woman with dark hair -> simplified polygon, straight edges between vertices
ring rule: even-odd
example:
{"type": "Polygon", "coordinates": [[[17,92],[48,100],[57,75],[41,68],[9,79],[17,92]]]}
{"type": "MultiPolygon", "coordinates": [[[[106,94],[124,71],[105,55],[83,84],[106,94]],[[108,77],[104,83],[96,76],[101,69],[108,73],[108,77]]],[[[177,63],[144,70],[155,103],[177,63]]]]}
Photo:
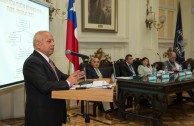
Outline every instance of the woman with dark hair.
{"type": "Polygon", "coordinates": [[[138,66],[138,74],[140,77],[147,76],[152,74],[152,69],[150,65],[149,60],[147,57],[143,57],[141,60],[141,65],[138,66]]]}

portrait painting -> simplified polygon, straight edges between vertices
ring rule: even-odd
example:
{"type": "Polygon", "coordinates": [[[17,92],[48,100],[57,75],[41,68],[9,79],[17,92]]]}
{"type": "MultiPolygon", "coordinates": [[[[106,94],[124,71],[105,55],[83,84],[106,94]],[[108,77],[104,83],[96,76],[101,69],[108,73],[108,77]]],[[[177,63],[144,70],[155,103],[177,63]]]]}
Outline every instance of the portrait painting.
{"type": "Polygon", "coordinates": [[[82,0],[82,30],[85,31],[103,32],[117,32],[117,22],[118,18],[117,13],[118,9],[118,1],[116,0],[82,0]]]}

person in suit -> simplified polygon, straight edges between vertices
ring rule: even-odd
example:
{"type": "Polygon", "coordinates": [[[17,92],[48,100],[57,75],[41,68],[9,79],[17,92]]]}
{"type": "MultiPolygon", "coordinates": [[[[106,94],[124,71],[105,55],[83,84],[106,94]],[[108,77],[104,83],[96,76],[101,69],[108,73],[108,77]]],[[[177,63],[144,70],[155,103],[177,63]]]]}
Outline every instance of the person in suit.
{"type": "MultiPolygon", "coordinates": [[[[168,56],[170,58],[168,60],[163,63],[165,64],[164,67],[168,67],[166,68],[170,71],[179,71],[180,69],[180,67],[179,63],[176,62],[176,53],[172,51],[173,52],[170,52],[168,56]]],[[[176,93],[177,97],[176,101],[174,101],[178,103],[182,102],[182,92],[178,93],[176,93]]],[[[191,98],[192,98],[192,102],[194,102],[194,92],[191,90],[189,90],[187,91],[191,98]]]]}
{"type": "Polygon", "coordinates": [[[51,99],[51,91],[54,90],[67,90],[74,84],[78,83],[78,80],[84,76],[84,72],[79,70],[70,75],[63,74],[54,64],[49,58],[53,53],[54,51],[54,45],[55,45],[53,36],[47,31],[39,31],[34,35],[33,42],[34,50],[32,54],[25,60],[23,67],[23,72],[26,92],[26,96],[25,119],[25,126],[62,126],[62,123],[66,123],[66,105],[65,100],[53,99],[51,99]]]}
{"type": "Polygon", "coordinates": [[[168,67],[166,68],[170,71],[179,71],[180,67],[179,63],[176,62],[176,53],[174,52],[170,52],[168,56],[170,58],[168,60],[164,62],[164,67],[168,67]]]}
{"type": "Polygon", "coordinates": [[[147,57],[143,57],[141,60],[141,65],[138,66],[138,76],[143,77],[143,76],[147,76],[152,74],[152,69],[150,65],[149,60],[147,57]]]}
{"type": "MultiPolygon", "coordinates": [[[[99,67],[100,66],[100,62],[99,58],[95,57],[94,56],[91,60],[91,64],[90,66],[86,68],[86,75],[87,79],[92,79],[103,78],[104,74],[104,70],[103,72],[99,67]]],[[[112,120],[112,114],[111,116],[112,111],[110,105],[110,103],[108,102],[102,102],[103,107],[105,111],[105,118],[109,120],[112,120]]]]}
{"type": "Polygon", "coordinates": [[[120,76],[136,76],[137,74],[137,70],[134,65],[133,62],[133,58],[131,54],[127,54],[125,58],[126,62],[121,64],[119,70],[120,68],[120,76]]]}
{"type": "MultiPolygon", "coordinates": [[[[125,57],[125,61],[120,63],[119,66],[119,76],[129,77],[130,76],[136,76],[137,74],[135,65],[133,65],[133,58],[131,54],[127,54],[125,57]]],[[[132,96],[126,97],[120,97],[120,91],[118,91],[118,98],[119,100],[117,101],[120,101],[120,99],[124,99],[125,102],[127,99],[127,106],[131,107],[132,105],[132,101],[133,97],[132,96]]],[[[125,92],[124,96],[126,96],[129,94],[125,92]]],[[[123,105],[119,103],[121,106],[123,105]]]]}
{"type": "MultiPolygon", "coordinates": [[[[120,75],[123,76],[137,76],[138,74],[137,68],[136,68],[134,63],[133,65],[133,58],[131,54],[127,54],[125,57],[126,62],[122,64],[121,63],[120,70],[120,75]]],[[[146,106],[147,107],[151,107],[151,105],[147,99],[143,98],[141,98],[140,101],[140,105],[146,106]]],[[[131,105],[129,106],[132,106],[132,101],[133,97],[131,96],[128,97],[124,99],[126,100],[126,99],[131,103],[127,103],[131,105]]],[[[138,62],[137,65],[139,64],[138,62]]],[[[127,96],[127,93],[126,94],[127,96]]]]}
{"type": "Polygon", "coordinates": [[[99,68],[100,62],[100,61],[97,57],[93,57],[91,60],[91,64],[87,66],[86,71],[86,75],[87,79],[92,79],[103,78],[104,74],[104,72],[99,68]]]}

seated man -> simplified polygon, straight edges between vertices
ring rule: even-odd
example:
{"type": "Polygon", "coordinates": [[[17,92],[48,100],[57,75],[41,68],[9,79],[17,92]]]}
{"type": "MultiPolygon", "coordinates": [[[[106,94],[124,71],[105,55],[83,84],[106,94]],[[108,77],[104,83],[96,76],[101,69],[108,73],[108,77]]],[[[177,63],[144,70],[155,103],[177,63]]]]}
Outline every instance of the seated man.
{"type": "Polygon", "coordinates": [[[176,53],[174,52],[170,52],[168,56],[170,58],[168,60],[164,62],[164,67],[167,67],[169,69],[167,70],[174,71],[179,71],[180,67],[180,66],[176,61],[176,53]]]}
{"type": "MultiPolygon", "coordinates": [[[[104,74],[104,70],[103,72],[99,67],[100,63],[100,61],[97,57],[93,57],[91,60],[91,66],[88,66],[86,69],[86,78],[88,79],[92,79],[103,78],[104,74]]],[[[103,106],[104,109],[106,113],[105,117],[107,117],[105,118],[109,120],[113,119],[111,117],[111,111],[112,113],[111,109],[110,104],[109,102],[102,102],[103,106]]]]}
{"type": "MultiPolygon", "coordinates": [[[[127,54],[125,58],[125,60],[126,62],[121,65],[119,69],[120,69],[120,76],[127,76],[125,77],[132,76],[136,76],[138,75],[137,68],[136,69],[137,65],[135,68],[135,64],[133,64],[133,58],[131,54],[127,54]]],[[[151,107],[151,105],[147,99],[143,98],[141,98],[139,102],[140,105],[148,107],[151,107]]],[[[129,106],[132,106],[132,101],[133,97],[131,96],[129,97],[128,98],[128,99],[130,103],[127,103],[131,105],[129,106]]],[[[126,94],[127,96],[127,93],[126,94]]]]}
{"type": "Polygon", "coordinates": [[[100,61],[97,57],[93,57],[91,60],[91,64],[86,67],[86,75],[87,79],[92,79],[103,78],[103,74],[104,74],[102,70],[99,68],[100,62],[100,61]]]}
{"type": "MultiPolygon", "coordinates": [[[[180,66],[176,61],[176,53],[174,52],[170,52],[168,56],[170,58],[168,60],[164,62],[165,65],[163,66],[168,68],[168,70],[173,71],[179,71],[180,70],[180,66]]],[[[182,92],[178,93],[176,93],[177,95],[177,101],[175,102],[182,102],[182,92]]],[[[187,91],[190,96],[191,97],[193,102],[194,102],[194,94],[192,90],[189,90],[187,91]]]]}
{"type": "Polygon", "coordinates": [[[120,68],[120,76],[136,76],[137,74],[137,70],[133,64],[133,58],[131,54],[128,54],[128,56],[127,54],[125,58],[126,62],[127,63],[123,63],[120,67],[119,70],[120,68]]]}

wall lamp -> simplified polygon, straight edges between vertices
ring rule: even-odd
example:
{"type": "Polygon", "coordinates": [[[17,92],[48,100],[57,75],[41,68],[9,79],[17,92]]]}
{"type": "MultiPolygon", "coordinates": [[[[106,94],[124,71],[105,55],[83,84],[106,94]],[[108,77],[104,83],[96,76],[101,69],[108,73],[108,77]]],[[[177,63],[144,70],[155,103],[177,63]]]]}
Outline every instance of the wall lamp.
{"type": "Polygon", "coordinates": [[[166,17],[163,15],[159,17],[159,21],[158,23],[155,19],[155,12],[152,11],[152,7],[150,6],[149,8],[149,0],[147,0],[147,4],[146,17],[145,24],[146,22],[146,27],[151,30],[152,26],[153,23],[153,25],[157,30],[157,31],[161,28],[162,28],[165,21],[166,21],[166,17]]]}
{"type": "Polygon", "coordinates": [[[46,2],[50,3],[49,17],[50,21],[52,21],[53,17],[52,18],[53,13],[58,16],[62,18],[64,21],[64,18],[66,14],[66,12],[65,11],[61,11],[61,9],[57,8],[57,5],[56,8],[53,6],[51,5],[53,4],[52,0],[46,0],[46,2]]]}

